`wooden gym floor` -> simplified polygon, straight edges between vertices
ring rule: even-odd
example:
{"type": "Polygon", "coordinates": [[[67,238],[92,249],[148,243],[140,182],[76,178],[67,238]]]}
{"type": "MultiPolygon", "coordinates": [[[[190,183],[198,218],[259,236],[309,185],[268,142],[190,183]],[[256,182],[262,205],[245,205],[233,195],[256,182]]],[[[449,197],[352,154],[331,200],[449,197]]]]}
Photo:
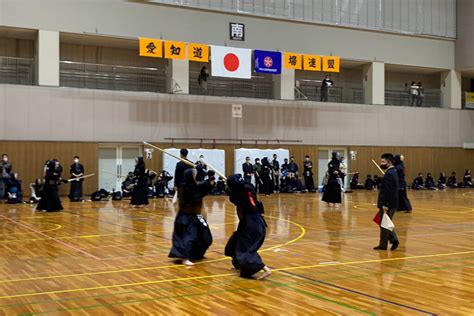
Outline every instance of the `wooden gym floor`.
{"type": "Polygon", "coordinates": [[[268,225],[267,237],[261,253],[266,264],[273,269],[273,276],[263,281],[242,279],[232,271],[230,261],[223,256],[224,245],[236,226],[236,214],[226,197],[206,197],[205,212],[214,236],[214,243],[208,251],[206,260],[191,268],[172,264],[168,259],[175,209],[169,200],[153,200],[149,208],[138,210],[131,208],[127,202],[64,203],[65,211],[58,213],[37,213],[31,205],[0,205],[0,315],[28,315],[39,314],[62,315],[107,315],[128,314],[183,315],[311,315],[422,315],[426,314],[463,315],[474,314],[474,190],[449,190],[445,191],[408,192],[415,209],[412,214],[397,213],[394,220],[401,240],[400,250],[379,252],[371,249],[378,244],[378,228],[372,221],[375,211],[376,192],[361,191],[345,195],[344,204],[336,210],[320,202],[320,194],[277,195],[261,198],[265,205],[268,225]]]}

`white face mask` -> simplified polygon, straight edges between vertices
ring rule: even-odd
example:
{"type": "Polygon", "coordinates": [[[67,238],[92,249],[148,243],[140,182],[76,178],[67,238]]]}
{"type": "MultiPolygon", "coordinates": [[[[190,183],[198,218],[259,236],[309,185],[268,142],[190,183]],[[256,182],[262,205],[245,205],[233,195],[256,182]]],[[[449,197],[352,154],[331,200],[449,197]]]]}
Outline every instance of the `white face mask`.
{"type": "Polygon", "coordinates": [[[74,163],[79,163],[79,161],[80,160],[76,159],[75,158],[74,163]]]}
{"type": "Polygon", "coordinates": [[[4,162],[8,162],[8,158],[6,157],[4,157],[3,160],[4,162]]]}

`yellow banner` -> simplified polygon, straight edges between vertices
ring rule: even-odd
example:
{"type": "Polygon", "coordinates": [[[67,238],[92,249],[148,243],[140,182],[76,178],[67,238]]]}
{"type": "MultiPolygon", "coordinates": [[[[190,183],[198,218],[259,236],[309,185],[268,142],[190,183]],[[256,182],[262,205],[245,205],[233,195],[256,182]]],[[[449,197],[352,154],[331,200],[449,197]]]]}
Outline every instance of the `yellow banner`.
{"type": "Polygon", "coordinates": [[[291,69],[302,69],[302,56],[301,54],[293,53],[289,53],[285,52],[286,53],[283,53],[284,58],[283,56],[284,63],[283,61],[284,68],[291,69]]]}
{"type": "Polygon", "coordinates": [[[474,109],[474,92],[465,92],[465,99],[466,99],[465,103],[465,107],[470,109],[474,109]]]}
{"type": "Polygon", "coordinates": [[[151,57],[156,57],[161,58],[162,56],[162,41],[158,39],[143,38],[139,38],[139,54],[140,56],[151,57]]]}
{"type": "Polygon", "coordinates": [[[465,92],[466,100],[466,102],[474,103],[474,92],[465,92]]]}
{"type": "Polygon", "coordinates": [[[321,56],[317,55],[304,55],[303,58],[303,68],[304,70],[315,71],[321,71],[322,67],[321,66],[321,56]]]}
{"type": "Polygon", "coordinates": [[[325,72],[340,72],[340,57],[330,56],[325,56],[322,58],[323,70],[325,72]]]}
{"type": "Polygon", "coordinates": [[[170,41],[165,41],[164,44],[164,56],[165,58],[176,59],[185,59],[186,57],[186,43],[184,42],[170,41]]]}
{"type": "Polygon", "coordinates": [[[192,61],[204,62],[208,62],[209,60],[209,46],[204,44],[197,44],[192,43],[188,44],[188,59],[192,61]]]}

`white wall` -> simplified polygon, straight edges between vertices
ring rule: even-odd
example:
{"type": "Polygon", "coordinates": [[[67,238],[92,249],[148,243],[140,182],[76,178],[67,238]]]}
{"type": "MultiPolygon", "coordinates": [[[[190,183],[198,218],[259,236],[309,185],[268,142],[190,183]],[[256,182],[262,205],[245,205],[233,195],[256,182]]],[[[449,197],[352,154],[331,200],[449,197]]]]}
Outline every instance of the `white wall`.
{"type": "Polygon", "coordinates": [[[272,19],[213,12],[158,5],[152,5],[115,0],[86,1],[62,0],[37,1],[31,0],[0,0],[0,25],[78,33],[86,33],[128,37],[152,37],[176,40],[243,47],[328,55],[338,55],[346,59],[375,60],[393,64],[411,65],[447,69],[454,69],[454,41],[448,40],[392,34],[272,19]],[[240,22],[246,25],[246,42],[228,41],[228,22],[240,22]]]}
{"type": "Polygon", "coordinates": [[[304,144],[335,145],[404,146],[462,147],[464,142],[474,142],[474,111],[443,109],[339,104],[298,101],[281,101],[142,93],[28,86],[0,85],[0,140],[56,140],[122,142],[161,141],[167,137],[242,138],[302,140],[304,144]],[[236,119],[231,117],[231,104],[243,104],[243,119],[236,119]],[[233,129],[235,119],[240,121],[238,130],[233,129]]]}
{"type": "Polygon", "coordinates": [[[458,8],[457,12],[458,20],[458,39],[456,43],[456,68],[460,70],[467,69],[474,69],[474,1],[470,0],[458,0],[458,8]]]}
{"type": "Polygon", "coordinates": [[[199,0],[151,0],[151,2],[174,4],[179,3],[183,5],[218,10],[236,11],[259,15],[267,15],[285,18],[372,29],[440,36],[456,37],[456,0],[411,0],[407,1],[393,0],[341,0],[337,1],[329,0],[274,0],[270,1],[258,0],[252,1],[238,0],[216,1],[209,0],[205,1],[199,0]]]}

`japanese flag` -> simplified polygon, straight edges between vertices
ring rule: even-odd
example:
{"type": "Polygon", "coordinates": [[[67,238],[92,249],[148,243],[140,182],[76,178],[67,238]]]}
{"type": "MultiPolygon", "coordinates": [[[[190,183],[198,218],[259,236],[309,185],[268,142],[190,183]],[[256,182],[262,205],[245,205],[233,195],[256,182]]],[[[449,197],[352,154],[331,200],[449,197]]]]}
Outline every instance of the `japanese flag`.
{"type": "Polygon", "coordinates": [[[248,79],[251,79],[251,51],[250,49],[216,46],[212,45],[211,48],[212,76],[225,77],[248,79]]]}

